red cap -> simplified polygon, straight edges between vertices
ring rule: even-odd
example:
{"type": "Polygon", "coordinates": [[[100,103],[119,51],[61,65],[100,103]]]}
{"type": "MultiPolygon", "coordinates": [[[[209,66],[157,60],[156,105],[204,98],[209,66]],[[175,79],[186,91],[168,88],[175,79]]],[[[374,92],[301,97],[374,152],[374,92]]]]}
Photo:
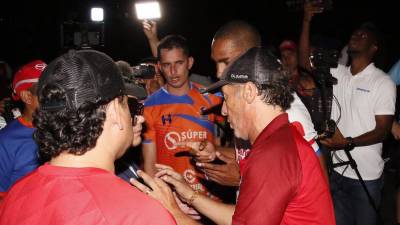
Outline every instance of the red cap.
{"type": "Polygon", "coordinates": [[[297,51],[297,45],[295,44],[296,43],[290,40],[284,40],[280,45],[279,47],[280,51],[289,50],[293,51],[297,51]]]}
{"type": "Polygon", "coordinates": [[[47,65],[47,64],[40,60],[35,60],[21,67],[17,72],[14,77],[12,87],[13,85],[13,99],[15,100],[19,100],[20,98],[19,94],[21,91],[29,89],[33,84],[38,82],[40,76],[47,65]]]}

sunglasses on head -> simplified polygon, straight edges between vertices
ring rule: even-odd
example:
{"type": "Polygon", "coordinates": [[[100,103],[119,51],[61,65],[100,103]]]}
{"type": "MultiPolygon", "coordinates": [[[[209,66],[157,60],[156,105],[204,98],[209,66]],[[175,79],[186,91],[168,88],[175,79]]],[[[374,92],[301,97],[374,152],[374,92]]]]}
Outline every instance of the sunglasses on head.
{"type": "Polygon", "coordinates": [[[142,115],[143,115],[144,105],[137,100],[137,99],[132,97],[128,97],[128,105],[133,122],[134,127],[135,126],[137,122],[137,116],[142,115]]]}

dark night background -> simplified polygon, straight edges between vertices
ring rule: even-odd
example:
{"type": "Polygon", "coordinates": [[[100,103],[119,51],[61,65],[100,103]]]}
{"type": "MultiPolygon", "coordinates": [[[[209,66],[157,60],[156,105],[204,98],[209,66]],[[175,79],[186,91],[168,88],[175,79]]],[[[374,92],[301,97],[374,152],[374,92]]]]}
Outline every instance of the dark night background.
{"type": "MultiPolygon", "coordinates": [[[[72,18],[80,22],[89,20],[90,8],[94,6],[102,6],[105,10],[105,46],[99,50],[104,51],[116,60],[125,60],[133,64],[142,58],[151,55],[140,23],[131,11],[134,1],[120,0],[89,1],[85,0],[55,0],[53,1],[3,1],[0,11],[1,48],[0,59],[8,62],[14,69],[32,59],[40,58],[48,62],[65,50],[60,48],[60,26],[62,22],[72,18]]],[[[262,33],[264,44],[277,46],[282,39],[287,38],[298,40],[302,17],[302,10],[297,11],[287,7],[284,0],[245,1],[169,0],[161,0],[162,18],[158,22],[159,34],[160,38],[171,33],[177,33],[186,36],[191,43],[193,55],[196,61],[193,71],[204,75],[213,75],[215,70],[210,57],[210,44],[215,31],[224,23],[233,19],[243,19],[256,26],[262,33]]],[[[333,9],[313,17],[312,32],[338,40],[333,45],[341,48],[346,42],[354,28],[365,21],[375,22],[385,35],[388,52],[388,67],[400,56],[397,9],[395,5],[397,1],[345,0],[333,0],[333,9]]]]}

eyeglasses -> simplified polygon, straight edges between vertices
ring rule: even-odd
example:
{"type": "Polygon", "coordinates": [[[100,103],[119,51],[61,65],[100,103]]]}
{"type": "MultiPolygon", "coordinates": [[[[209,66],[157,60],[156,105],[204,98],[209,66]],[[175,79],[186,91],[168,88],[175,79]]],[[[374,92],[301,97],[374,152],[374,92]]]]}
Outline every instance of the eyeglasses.
{"type": "Polygon", "coordinates": [[[137,99],[132,97],[128,97],[128,105],[133,122],[133,126],[135,126],[137,123],[137,116],[139,116],[143,115],[144,105],[137,100],[137,99]]]}

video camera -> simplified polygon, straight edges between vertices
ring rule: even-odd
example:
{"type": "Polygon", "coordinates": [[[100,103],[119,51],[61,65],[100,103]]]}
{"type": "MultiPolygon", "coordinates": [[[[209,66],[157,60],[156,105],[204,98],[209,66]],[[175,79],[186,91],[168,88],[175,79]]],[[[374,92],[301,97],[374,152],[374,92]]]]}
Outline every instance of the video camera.
{"type": "Polygon", "coordinates": [[[310,58],[314,70],[313,74],[316,81],[320,84],[324,83],[326,85],[331,86],[335,84],[337,84],[337,79],[332,76],[330,72],[331,67],[332,68],[336,68],[338,65],[339,54],[337,50],[328,49],[320,48],[316,48],[313,52],[310,58]]]}
{"type": "Polygon", "coordinates": [[[332,68],[336,68],[338,65],[339,52],[335,50],[320,48],[316,48],[313,52],[310,58],[313,68],[312,75],[320,90],[323,115],[323,119],[316,128],[318,135],[318,139],[328,138],[332,137],[335,132],[336,126],[336,122],[330,119],[332,99],[333,99],[333,90],[332,86],[337,84],[337,79],[333,77],[329,70],[332,68]]]}
{"type": "Polygon", "coordinates": [[[147,64],[140,64],[140,65],[132,67],[133,71],[132,75],[135,79],[139,78],[144,79],[153,79],[156,73],[155,66],[147,64]]]}

